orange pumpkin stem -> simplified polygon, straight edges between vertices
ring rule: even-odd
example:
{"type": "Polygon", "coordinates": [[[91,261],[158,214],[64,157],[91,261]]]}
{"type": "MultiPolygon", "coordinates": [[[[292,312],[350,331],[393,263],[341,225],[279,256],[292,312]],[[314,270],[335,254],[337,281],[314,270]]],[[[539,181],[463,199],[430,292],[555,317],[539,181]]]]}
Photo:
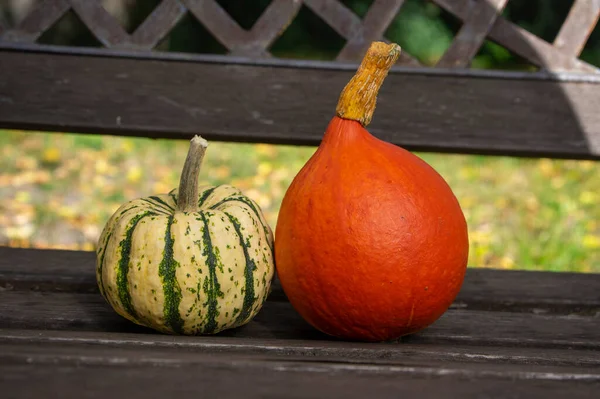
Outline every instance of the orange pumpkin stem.
{"type": "Polygon", "coordinates": [[[373,42],[367,51],[356,73],[343,90],[340,96],[336,110],[337,117],[359,121],[363,126],[367,126],[370,122],[374,111],[378,92],[389,70],[396,62],[400,54],[401,50],[400,46],[394,43],[388,44],[381,42],[373,42]]]}

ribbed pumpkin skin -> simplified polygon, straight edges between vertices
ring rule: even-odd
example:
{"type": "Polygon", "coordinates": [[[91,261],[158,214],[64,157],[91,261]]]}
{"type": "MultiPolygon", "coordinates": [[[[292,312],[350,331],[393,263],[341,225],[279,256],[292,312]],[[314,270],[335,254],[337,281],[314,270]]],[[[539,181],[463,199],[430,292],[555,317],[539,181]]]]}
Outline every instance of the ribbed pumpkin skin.
{"type": "Polygon", "coordinates": [[[295,178],[285,195],[278,218],[275,247],[278,275],[284,290],[295,309],[312,325],[325,333],[345,339],[372,341],[390,340],[422,329],[431,324],[445,312],[458,293],[465,275],[468,252],[468,239],[466,222],[457,200],[443,178],[421,159],[401,148],[380,140],[369,134],[358,122],[334,117],[329,126],[320,147],[295,178]]]}
{"type": "Polygon", "coordinates": [[[183,334],[213,334],[223,330],[240,326],[250,321],[260,310],[269,292],[274,273],[273,250],[273,235],[256,203],[231,186],[224,185],[215,187],[200,187],[199,192],[199,211],[187,213],[176,211],[177,192],[134,200],[120,207],[111,218],[101,234],[97,251],[97,281],[102,295],[119,314],[134,322],[166,333],[183,334]]]}

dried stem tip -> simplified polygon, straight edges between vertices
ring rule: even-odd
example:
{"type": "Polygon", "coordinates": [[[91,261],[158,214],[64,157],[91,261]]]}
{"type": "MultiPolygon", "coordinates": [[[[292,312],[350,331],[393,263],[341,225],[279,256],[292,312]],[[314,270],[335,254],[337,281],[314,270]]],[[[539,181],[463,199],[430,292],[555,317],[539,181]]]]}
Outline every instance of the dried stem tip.
{"type": "Polygon", "coordinates": [[[190,146],[180,179],[180,183],[178,192],[177,209],[183,212],[194,212],[198,211],[198,179],[201,166],[208,144],[206,140],[199,136],[195,136],[190,142],[190,146]]]}
{"type": "Polygon", "coordinates": [[[338,117],[359,121],[363,126],[367,126],[370,122],[375,108],[378,91],[387,75],[389,70],[395,63],[400,55],[401,49],[396,43],[388,44],[381,42],[372,43],[362,61],[356,73],[343,90],[339,99],[336,111],[338,117]]]}

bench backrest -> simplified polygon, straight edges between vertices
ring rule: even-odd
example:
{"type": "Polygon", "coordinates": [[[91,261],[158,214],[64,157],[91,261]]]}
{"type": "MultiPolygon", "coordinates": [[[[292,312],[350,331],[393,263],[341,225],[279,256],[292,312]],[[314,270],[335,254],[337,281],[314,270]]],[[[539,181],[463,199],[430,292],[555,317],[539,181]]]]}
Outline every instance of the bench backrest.
{"type": "MultiPolygon", "coordinates": [[[[212,140],[318,145],[325,127],[334,112],[338,94],[349,79],[370,42],[383,39],[384,32],[404,3],[400,0],[375,0],[362,20],[337,0],[273,0],[250,30],[244,30],[213,0],[164,0],[131,35],[95,0],[46,0],[41,2],[15,27],[0,26],[0,128],[8,128],[168,138],[188,138],[197,132],[212,140]],[[268,48],[302,7],[308,7],[347,40],[336,61],[326,62],[276,59],[269,56],[268,48]],[[191,13],[231,52],[227,55],[199,55],[152,51],[186,13],[191,13]],[[64,13],[74,11],[104,48],[87,48],[46,45],[35,43],[64,13]]],[[[423,67],[405,52],[382,88],[370,131],[379,137],[412,150],[586,159],[600,159],[600,75],[595,67],[577,59],[600,13],[597,1],[577,0],[552,45],[499,16],[508,0],[462,1],[434,0],[437,4],[464,22],[453,41],[434,69],[423,67]],[[491,39],[541,68],[535,72],[476,71],[467,68],[486,39],[491,39]]]]}

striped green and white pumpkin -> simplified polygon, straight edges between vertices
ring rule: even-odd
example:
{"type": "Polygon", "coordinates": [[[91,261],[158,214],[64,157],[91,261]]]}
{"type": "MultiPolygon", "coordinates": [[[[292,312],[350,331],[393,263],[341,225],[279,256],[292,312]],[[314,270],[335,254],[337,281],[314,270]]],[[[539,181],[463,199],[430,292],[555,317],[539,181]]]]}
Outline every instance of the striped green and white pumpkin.
{"type": "Polygon", "coordinates": [[[248,323],[260,310],[269,292],[274,273],[273,246],[273,234],[257,204],[230,185],[197,188],[197,178],[206,142],[197,136],[192,141],[179,189],[166,194],[137,199],[121,206],[109,220],[100,237],[97,252],[97,280],[101,293],[117,313],[134,322],[166,333],[185,334],[212,334],[248,323]],[[187,202],[178,196],[187,197],[187,202]]]}

